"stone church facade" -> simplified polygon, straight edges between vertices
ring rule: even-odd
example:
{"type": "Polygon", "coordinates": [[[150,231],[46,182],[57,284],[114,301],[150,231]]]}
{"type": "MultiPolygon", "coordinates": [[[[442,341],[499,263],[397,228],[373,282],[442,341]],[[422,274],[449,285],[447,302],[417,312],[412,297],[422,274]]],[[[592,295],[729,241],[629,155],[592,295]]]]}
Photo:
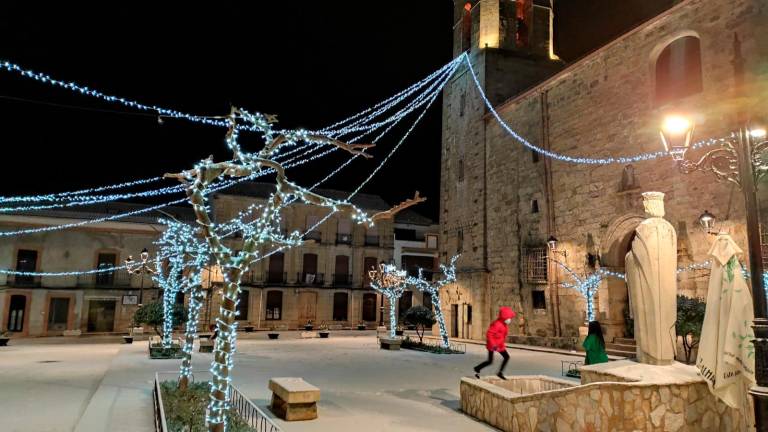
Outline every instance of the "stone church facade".
{"type": "MultiPolygon", "coordinates": [[[[680,174],[670,156],[631,164],[583,165],[551,159],[530,151],[505,131],[487,108],[466,66],[462,66],[444,89],[440,225],[442,262],[460,251],[458,282],[443,293],[449,329],[454,336],[480,340],[500,305],[511,305],[526,321],[510,327],[510,334],[542,337],[552,343],[571,341],[585,321],[585,299],[574,289],[561,286],[571,278],[555,261],[565,264],[581,276],[602,268],[624,273],[624,260],[635,227],[643,218],[640,192],[657,191],[666,193],[666,218],[678,231],[678,264],[682,266],[706,260],[711,239],[698,224],[698,216],[706,210],[714,213],[745,251],[744,201],[738,188],[707,173],[680,174]],[[550,235],[559,239],[555,252],[546,246],[550,235]]],[[[694,141],[725,136],[739,127],[737,115],[745,116],[754,124],[768,120],[768,32],[764,31],[768,7],[762,0],[684,0],[570,65],[558,59],[552,47],[552,9],[550,1],[455,1],[454,56],[467,52],[485,94],[500,116],[513,130],[536,146],[569,156],[606,157],[663,151],[658,129],[665,114],[683,112],[695,117],[694,141]],[[736,98],[735,87],[743,81],[746,96],[736,98]]],[[[609,278],[602,280],[594,306],[608,338],[627,336],[628,288],[621,279],[609,278]]],[[[708,269],[680,273],[677,292],[690,296],[706,296],[708,269]]],[[[690,159],[701,157],[706,150],[688,151],[690,159]]]]}

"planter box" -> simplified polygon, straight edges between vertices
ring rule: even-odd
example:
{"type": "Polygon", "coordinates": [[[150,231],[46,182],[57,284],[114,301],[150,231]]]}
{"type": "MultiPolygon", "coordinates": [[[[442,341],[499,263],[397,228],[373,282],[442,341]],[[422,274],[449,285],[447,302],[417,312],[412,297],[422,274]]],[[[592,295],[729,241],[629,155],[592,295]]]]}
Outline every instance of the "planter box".
{"type": "Polygon", "coordinates": [[[163,348],[162,345],[149,345],[149,359],[179,359],[183,358],[184,354],[179,344],[172,344],[171,348],[163,348]]]}
{"type": "Polygon", "coordinates": [[[319,334],[320,338],[328,338],[330,334],[329,332],[325,332],[321,331],[319,334]]]}
{"type": "Polygon", "coordinates": [[[126,344],[132,344],[133,340],[133,336],[123,336],[124,342],[126,344]]]}
{"type": "Polygon", "coordinates": [[[308,331],[312,331],[313,329],[313,325],[305,325],[304,328],[304,330],[308,331]]]}
{"type": "Polygon", "coordinates": [[[279,333],[268,333],[268,338],[274,340],[278,339],[279,337],[279,333]]]}
{"type": "Polygon", "coordinates": [[[7,346],[8,342],[9,342],[10,338],[6,337],[0,337],[0,346],[7,346]]]}
{"type": "Polygon", "coordinates": [[[357,326],[357,330],[363,331],[361,330],[366,330],[366,326],[364,325],[359,325],[357,326]]]}
{"type": "Polygon", "coordinates": [[[63,332],[63,336],[81,336],[82,333],[81,330],[77,329],[78,330],[64,330],[63,332]]]}
{"type": "Polygon", "coordinates": [[[403,330],[396,330],[395,333],[398,336],[403,336],[404,332],[403,330]]]}
{"type": "Polygon", "coordinates": [[[249,333],[254,331],[254,326],[245,326],[244,329],[246,333],[249,333]]]}
{"type": "Polygon", "coordinates": [[[401,344],[401,339],[380,338],[380,348],[386,350],[400,350],[401,344]]]}

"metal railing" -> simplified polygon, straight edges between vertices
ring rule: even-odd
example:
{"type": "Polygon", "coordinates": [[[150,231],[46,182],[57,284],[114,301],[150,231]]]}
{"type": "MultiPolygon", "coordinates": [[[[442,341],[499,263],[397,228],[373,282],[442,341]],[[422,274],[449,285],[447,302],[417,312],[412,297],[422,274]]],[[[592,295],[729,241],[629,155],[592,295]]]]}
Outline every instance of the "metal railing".
{"type": "Polygon", "coordinates": [[[297,284],[302,285],[324,285],[324,273],[311,273],[303,272],[301,273],[297,273],[297,284]]]}
{"type": "Polygon", "coordinates": [[[315,230],[314,230],[307,232],[303,237],[307,240],[314,240],[318,242],[322,241],[322,235],[321,231],[315,230]]]}
{"type": "Polygon", "coordinates": [[[366,235],[365,237],[364,244],[367,246],[379,246],[380,242],[379,241],[379,236],[377,235],[366,235]]]}
{"type": "Polygon", "coordinates": [[[352,284],[352,275],[350,274],[334,274],[333,277],[333,284],[336,286],[351,286],[352,284]]]}
{"type": "Polygon", "coordinates": [[[267,273],[266,283],[276,285],[283,285],[287,284],[287,272],[281,273],[267,273]]]}
{"type": "Polygon", "coordinates": [[[336,239],[336,243],[339,244],[348,244],[348,245],[352,243],[352,234],[348,233],[337,233],[336,239]]]}
{"type": "Polygon", "coordinates": [[[230,403],[233,410],[237,412],[240,418],[253,429],[257,432],[281,432],[281,429],[257,406],[248,398],[243,395],[236,387],[230,385],[230,403]]]}
{"type": "Polygon", "coordinates": [[[41,276],[12,275],[8,275],[7,284],[11,286],[20,287],[41,287],[41,276]]]}
{"type": "MultiPolygon", "coordinates": [[[[132,275],[131,275],[125,271],[117,271],[113,272],[93,274],[77,275],[77,286],[80,287],[108,288],[117,287],[130,287],[131,285],[132,275]]],[[[152,285],[152,281],[145,280],[145,287],[148,287],[152,285]]]]}

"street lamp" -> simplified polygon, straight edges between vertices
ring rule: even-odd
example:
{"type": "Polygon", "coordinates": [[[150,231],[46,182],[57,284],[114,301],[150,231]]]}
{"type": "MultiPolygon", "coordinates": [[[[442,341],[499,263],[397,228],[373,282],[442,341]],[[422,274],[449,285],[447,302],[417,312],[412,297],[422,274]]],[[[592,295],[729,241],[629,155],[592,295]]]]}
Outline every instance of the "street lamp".
{"type": "Polygon", "coordinates": [[[699,222],[704,229],[705,229],[708,234],[717,234],[713,230],[716,218],[713,214],[705,210],[699,217],[699,222]]]}
{"type": "Polygon", "coordinates": [[[139,307],[143,306],[144,274],[154,274],[155,272],[149,265],[149,253],[146,247],[142,249],[140,256],[141,261],[137,263],[133,259],[132,255],[129,255],[125,261],[126,271],[130,274],[140,274],[140,284],[139,307]]]}
{"type": "MultiPolygon", "coordinates": [[[[681,116],[670,116],[665,120],[661,130],[662,142],[671,155],[681,173],[686,174],[698,171],[713,173],[718,181],[728,181],[737,185],[743,193],[746,210],[746,221],[754,315],[753,327],[754,335],[756,385],[749,390],[754,400],[756,427],[758,431],[768,431],[768,309],[766,305],[766,293],[763,284],[763,268],[758,208],[756,191],[758,181],[768,170],[768,158],[764,158],[763,154],[768,148],[765,129],[761,127],[751,127],[747,124],[732,134],[730,138],[723,140],[720,147],[709,151],[697,161],[685,160],[685,153],[689,147],[694,127],[693,122],[681,116]]],[[[710,214],[701,223],[713,224],[715,218],[710,214]]]]}

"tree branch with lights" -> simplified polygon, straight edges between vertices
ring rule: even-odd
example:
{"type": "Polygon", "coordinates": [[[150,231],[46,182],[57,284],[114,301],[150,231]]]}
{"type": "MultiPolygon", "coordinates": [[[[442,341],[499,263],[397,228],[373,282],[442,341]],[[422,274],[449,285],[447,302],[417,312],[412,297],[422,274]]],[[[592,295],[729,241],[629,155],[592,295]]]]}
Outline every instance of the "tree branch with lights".
{"type": "Polygon", "coordinates": [[[434,308],[440,334],[441,338],[441,343],[444,348],[449,348],[449,340],[441,305],[440,293],[440,289],[448,285],[456,282],[456,268],[455,264],[460,255],[456,255],[451,258],[449,265],[440,264],[440,269],[444,276],[442,279],[435,281],[429,281],[424,277],[422,268],[419,268],[418,277],[407,276],[407,284],[412,285],[421,291],[430,294],[434,308]]]}
{"type": "Polygon", "coordinates": [[[185,184],[188,197],[214,260],[222,270],[224,281],[224,288],[216,325],[218,331],[211,370],[213,376],[207,418],[210,431],[224,432],[226,413],[229,408],[231,372],[234,367],[233,358],[236,342],[236,311],[242,276],[252,262],[259,258],[259,247],[264,244],[279,244],[283,246],[293,246],[301,243],[301,236],[295,232],[288,236],[282,234],[280,227],[280,211],[287,204],[296,201],[327,208],[350,215],[356,223],[372,226],[376,221],[392,218],[399,211],[426,200],[416,195],[391,209],[370,216],[349,202],[331,199],[312,192],[289,181],[281,164],[274,160],[279,149],[285,145],[295,145],[300,141],[333,145],[352,154],[371,158],[365,151],[374,146],[370,144],[348,144],[335,139],[302,131],[276,131],[271,127],[276,119],[257,113],[253,114],[233,108],[230,117],[226,141],[233,154],[233,161],[214,163],[211,157],[197,164],[194,169],[177,174],[165,174],[171,178],[176,178],[185,184]],[[267,171],[275,173],[275,190],[268,198],[266,204],[259,208],[256,218],[250,223],[240,223],[237,227],[243,234],[242,247],[238,252],[224,245],[210,214],[210,209],[207,203],[209,186],[224,177],[246,177],[267,171]],[[261,134],[266,144],[258,153],[249,153],[242,151],[238,141],[237,120],[244,121],[261,134]]]}

